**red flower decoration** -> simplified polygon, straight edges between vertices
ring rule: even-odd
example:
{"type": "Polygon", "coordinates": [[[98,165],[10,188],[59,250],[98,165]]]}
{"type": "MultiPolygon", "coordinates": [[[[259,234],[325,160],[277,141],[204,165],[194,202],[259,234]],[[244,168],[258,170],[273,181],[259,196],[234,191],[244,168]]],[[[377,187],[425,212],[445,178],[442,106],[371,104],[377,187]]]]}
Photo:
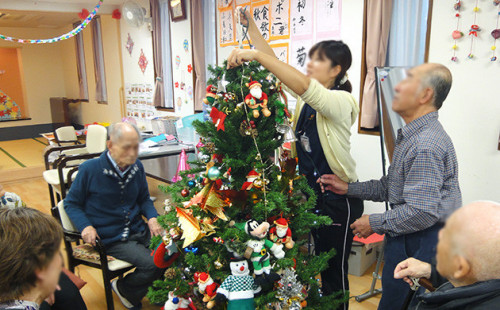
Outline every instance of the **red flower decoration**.
{"type": "Polygon", "coordinates": [[[175,88],[178,88],[179,87],[179,83],[177,82],[175,82],[175,88]]]}
{"type": "Polygon", "coordinates": [[[192,66],[190,63],[187,67],[188,72],[191,73],[192,71],[192,66]]]}
{"type": "Polygon", "coordinates": [[[82,9],[82,10],[79,14],[78,12],[78,17],[82,20],[86,19],[90,13],[89,12],[87,9],[82,9]]]}
{"type": "Polygon", "coordinates": [[[117,20],[121,19],[121,11],[120,13],[119,9],[115,9],[112,13],[112,18],[115,19],[119,19],[117,20]]]}

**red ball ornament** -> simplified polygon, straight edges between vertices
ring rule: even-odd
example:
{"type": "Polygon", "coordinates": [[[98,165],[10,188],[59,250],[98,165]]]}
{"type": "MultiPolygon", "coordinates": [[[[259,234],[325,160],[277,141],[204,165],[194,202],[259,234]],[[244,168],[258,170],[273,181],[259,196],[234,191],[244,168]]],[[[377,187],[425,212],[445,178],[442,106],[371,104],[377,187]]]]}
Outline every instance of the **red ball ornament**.
{"type": "Polygon", "coordinates": [[[181,196],[183,197],[187,197],[189,194],[189,190],[185,189],[181,190],[181,196]]]}
{"type": "Polygon", "coordinates": [[[458,13],[456,13],[456,17],[460,17],[460,14],[458,13]]]}

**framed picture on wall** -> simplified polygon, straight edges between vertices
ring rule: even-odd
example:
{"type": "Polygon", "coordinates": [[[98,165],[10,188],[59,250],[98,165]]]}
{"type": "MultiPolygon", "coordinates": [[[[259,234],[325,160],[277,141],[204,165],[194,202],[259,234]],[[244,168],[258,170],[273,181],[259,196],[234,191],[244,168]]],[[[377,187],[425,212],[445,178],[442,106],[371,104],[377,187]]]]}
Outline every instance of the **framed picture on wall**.
{"type": "Polygon", "coordinates": [[[172,21],[178,21],[186,19],[186,17],[185,0],[169,0],[169,8],[170,14],[172,21]]]}

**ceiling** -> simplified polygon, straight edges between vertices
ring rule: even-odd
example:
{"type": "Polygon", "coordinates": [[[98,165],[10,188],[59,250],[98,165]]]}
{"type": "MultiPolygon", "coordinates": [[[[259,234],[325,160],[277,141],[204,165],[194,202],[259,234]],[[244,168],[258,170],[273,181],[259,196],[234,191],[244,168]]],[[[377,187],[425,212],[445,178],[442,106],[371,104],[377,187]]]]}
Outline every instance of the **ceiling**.
{"type": "MultiPolygon", "coordinates": [[[[0,0],[0,27],[44,28],[59,28],[68,26],[79,20],[77,13],[84,8],[91,12],[99,0],[0,0]]],[[[116,8],[121,9],[121,6],[128,0],[104,0],[103,4],[99,10],[99,14],[110,14],[116,8]]],[[[132,0],[142,4],[146,0],[132,0]]]]}
{"type": "Polygon", "coordinates": [[[6,10],[0,10],[0,27],[11,27],[34,28],[59,28],[71,25],[79,20],[77,13],[53,12],[22,11],[6,10]]]}

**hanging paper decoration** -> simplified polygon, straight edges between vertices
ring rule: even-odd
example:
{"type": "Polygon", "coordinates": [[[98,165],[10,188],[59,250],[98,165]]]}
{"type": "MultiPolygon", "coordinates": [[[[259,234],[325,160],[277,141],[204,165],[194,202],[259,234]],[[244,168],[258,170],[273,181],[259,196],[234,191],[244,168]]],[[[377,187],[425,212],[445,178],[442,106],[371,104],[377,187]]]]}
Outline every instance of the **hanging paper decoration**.
{"type": "Polygon", "coordinates": [[[494,39],[494,40],[493,44],[491,48],[492,52],[492,56],[490,59],[491,61],[495,61],[497,60],[496,51],[496,43],[497,41],[500,37],[499,20],[500,18],[500,0],[495,0],[493,4],[498,7],[497,15],[496,28],[491,33],[491,34],[494,39]]]}
{"type": "Polygon", "coordinates": [[[453,55],[451,59],[452,61],[457,62],[458,60],[456,53],[457,47],[458,49],[457,40],[458,40],[463,37],[463,32],[459,30],[460,23],[460,19],[461,15],[460,16],[461,4],[462,4],[460,0],[457,0],[455,4],[454,5],[454,10],[456,11],[455,15],[457,22],[456,28],[457,29],[452,32],[452,37],[454,40],[454,44],[452,47],[453,51],[453,55]]]}
{"type": "Polygon", "coordinates": [[[121,19],[121,11],[120,13],[119,9],[115,9],[112,13],[112,17],[113,19],[117,19],[117,20],[121,19]]]}
{"type": "Polygon", "coordinates": [[[148,64],[148,61],[143,51],[143,49],[141,49],[141,53],[140,55],[138,64],[143,74],[144,74],[145,71],[148,64]]]}
{"type": "Polygon", "coordinates": [[[186,53],[187,52],[189,51],[189,43],[187,39],[186,38],[183,42],[183,47],[186,53]]]}
{"type": "Polygon", "coordinates": [[[33,44],[41,44],[58,42],[64,40],[71,38],[75,36],[83,30],[91,21],[97,13],[103,2],[103,0],[99,0],[99,2],[91,13],[85,18],[81,24],[69,32],[57,37],[50,39],[21,39],[7,36],[0,34],[0,39],[4,40],[18,43],[33,44]]]}
{"type": "Polygon", "coordinates": [[[0,90],[0,120],[9,120],[19,118],[21,117],[21,113],[20,108],[12,99],[12,98],[0,90]]]}
{"type": "Polygon", "coordinates": [[[477,13],[479,12],[478,1],[479,0],[476,0],[476,3],[474,9],[473,8],[474,14],[474,20],[469,31],[469,35],[471,38],[471,44],[470,51],[468,57],[470,59],[472,59],[474,56],[473,52],[474,40],[477,39],[478,35],[478,32],[481,31],[480,27],[476,24],[477,18],[477,13]]]}
{"type": "Polygon", "coordinates": [[[175,58],[176,69],[179,69],[181,61],[181,59],[179,55],[178,54],[175,58]]]}
{"type": "Polygon", "coordinates": [[[190,63],[187,67],[188,74],[189,73],[191,73],[193,68],[192,69],[192,65],[190,63]]]}
{"type": "Polygon", "coordinates": [[[130,57],[131,55],[133,50],[134,44],[134,42],[131,37],[130,33],[128,33],[128,36],[126,44],[126,48],[129,53],[130,57]]]}

